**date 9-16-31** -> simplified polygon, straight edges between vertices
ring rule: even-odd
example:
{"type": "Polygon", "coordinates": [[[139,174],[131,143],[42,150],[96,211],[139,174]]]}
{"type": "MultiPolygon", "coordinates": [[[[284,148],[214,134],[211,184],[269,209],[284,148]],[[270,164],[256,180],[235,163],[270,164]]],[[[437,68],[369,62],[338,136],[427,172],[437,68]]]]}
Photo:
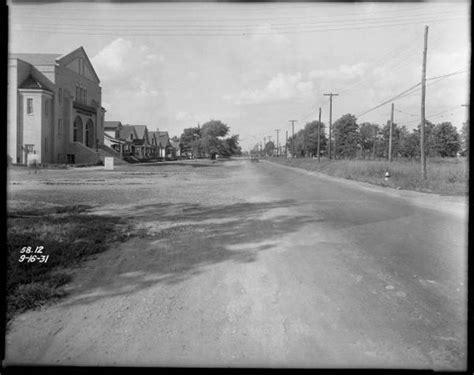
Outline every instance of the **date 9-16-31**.
{"type": "Polygon", "coordinates": [[[19,262],[23,262],[25,261],[30,263],[38,261],[40,263],[45,263],[48,261],[49,255],[43,254],[44,246],[37,246],[34,248],[30,246],[25,246],[21,248],[20,253],[19,262]],[[40,254],[38,255],[35,254],[40,254]]]}

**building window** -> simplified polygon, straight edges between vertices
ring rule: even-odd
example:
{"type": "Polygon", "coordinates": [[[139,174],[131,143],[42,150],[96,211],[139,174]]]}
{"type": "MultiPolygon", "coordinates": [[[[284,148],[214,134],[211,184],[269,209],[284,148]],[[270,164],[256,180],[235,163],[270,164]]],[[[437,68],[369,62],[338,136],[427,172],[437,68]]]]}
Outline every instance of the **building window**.
{"type": "Polygon", "coordinates": [[[62,104],[62,88],[59,88],[58,93],[58,98],[59,104],[62,104]]]}
{"type": "Polygon", "coordinates": [[[76,93],[75,97],[76,101],[79,101],[80,103],[80,89],[79,85],[76,85],[76,93]]]}
{"type": "Polygon", "coordinates": [[[73,130],[73,142],[77,142],[78,138],[78,127],[76,121],[74,121],[73,130]]]}
{"type": "Polygon", "coordinates": [[[62,119],[58,119],[58,137],[62,137],[63,132],[62,119]]]}
{"type": "Polygon", "coordinates": [[[33,99],[31,98],[27,98],[27,114],[33,114],[33,99]]]}

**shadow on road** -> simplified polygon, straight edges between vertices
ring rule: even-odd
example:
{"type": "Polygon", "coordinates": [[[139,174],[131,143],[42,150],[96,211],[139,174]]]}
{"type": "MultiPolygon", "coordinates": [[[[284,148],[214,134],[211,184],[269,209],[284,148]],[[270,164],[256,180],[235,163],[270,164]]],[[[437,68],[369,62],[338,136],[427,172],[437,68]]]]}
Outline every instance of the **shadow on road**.
{"type": "Polygon", "coordinates": [[[284,210],[296,203],[292,199],[283,201],[256,203],[242,203],[216,207],[193,204],[172,204],[138,205],[131,209],[128,215],[122,213],[126,219],[132,218],[138,225],[137,233],[129,240],[118,247],[101,255],[99,259],[89,264],[96,269],[88,268],[80,287],[73,292],[73,299],[62,305],[67,306],[92,303],[100,299],[133,293],[160,283],[175,284],[206,271],[207,267],[225,262],[248,263],[256,260],[259,252],[276,248],[281,237],[298,230],[304,225],[315,221],[314,217],[289,215],[284,210]]]}

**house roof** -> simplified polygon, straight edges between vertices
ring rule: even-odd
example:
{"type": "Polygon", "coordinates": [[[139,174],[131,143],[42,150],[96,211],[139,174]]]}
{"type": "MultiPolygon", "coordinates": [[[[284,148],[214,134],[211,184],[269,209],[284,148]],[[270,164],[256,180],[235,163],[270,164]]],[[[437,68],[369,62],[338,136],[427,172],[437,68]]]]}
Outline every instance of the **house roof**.
{"type": "Polygon", "coordinates": [[[17,58],[22,60],[33,65],[55,65],[57,59],[63,55],[59,54],[55,54],[33,53],[21,53],[19,54],[10,54],[9,57],[12,58],[17,58]]]}
{"type": "Polygon", "coordinates": [[[141,139],[143,139],[145,137],[146,129],[147,131],[147,126],[145,125],[130,125],[134,127],[138,138],[141,139]]]}
{"type": "Polygon", "coordinates": [[[155,139],[157,145],[158,143],[158,131],[148,131],[148,135],[150,139],[151,141],[151,139],[155,139]]]}
{"type": "Polygon", "coordinates": [[[169,144],[169,135],[167,131],[158,131],[158,142],[156,142],[162,145],[160,146],[165,146],[169,144]]]}
{"type": "Polygon", "coordinates": [[[82,46],[81,46],[68,53],[61,55],[59,55],[58,60],[67,59],[68,56],[73,54],[77,52],[81,52],[83,54],[87,61],[90,67],[93,74],[99,83],[100,81],[100,80],[89,58],[87,54],[82,46]]]}
{"type": "Polygon", "coordinates": [[[170,141],[171,144],[174,148],[179,149],[179,145],[180,143],[179,141],[171,140],[170,141]]]}
{"type": "Polygon", "coordinates": [[[120,121],[104,121],[104,129],[109,130],[117,129],[121,127],[122,125],[120,121]]]}
{"type": "Polygon", "coordinates": [[[130,125],[123,125],[121,129],[120,128],[119,137],[121,139],[125,139],[129,138],[130,134],[133,134],[134,138],[137,138],[137,134],[134,127],[130,125]]]}
{"type": "Polygon", "coordinates": [[[19,88],[24,89],[38,89],[43,90],[50,91],[47,87],[42,84],[36,79],[31,75],[29,75],[22,83],[19,87],[19,88]]]}

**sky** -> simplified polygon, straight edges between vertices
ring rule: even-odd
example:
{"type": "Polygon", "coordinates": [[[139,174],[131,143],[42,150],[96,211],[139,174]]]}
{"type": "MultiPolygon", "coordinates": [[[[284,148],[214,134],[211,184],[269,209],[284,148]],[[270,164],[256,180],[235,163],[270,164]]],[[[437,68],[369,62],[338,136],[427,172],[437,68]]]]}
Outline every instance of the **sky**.
{"type": "Polygon", "coordinates": [[[275,141],[279,130],[279,144],[292,132],[290,120],[294,120],[295,133],[309,121],[318,120],[318,108],[322,111],[321,119],[326,125],[329,121],[329,93],[338,93],[333,98],[332,122],[347,113],[355,114],[359,124],[365,122],[384,124],[390,119],[391,103],[395,105],[394,122],[412,129],[420,122],[421,90],[422,62],[425,27],[428,25],[426,107],[426,118],[434,123],[449,121],[459,129],[468,117],[469,90],[470,74],[470,2],[331,3],[317,2],[238,3],[206,2],[179,3],[73,2],[9,3],[9,52],[14,53],[68,53],[83,45],[101,81],[103,106],[107,109],[106,120],[132,124],[146,124],[150,130],[162,130],[179,137],[183,129],[218,119],[229,126],[231,134],[239,134],[243,150],[248,150],[265,139],[275,141]]]}

